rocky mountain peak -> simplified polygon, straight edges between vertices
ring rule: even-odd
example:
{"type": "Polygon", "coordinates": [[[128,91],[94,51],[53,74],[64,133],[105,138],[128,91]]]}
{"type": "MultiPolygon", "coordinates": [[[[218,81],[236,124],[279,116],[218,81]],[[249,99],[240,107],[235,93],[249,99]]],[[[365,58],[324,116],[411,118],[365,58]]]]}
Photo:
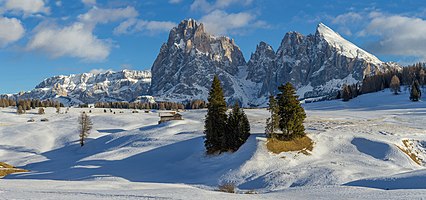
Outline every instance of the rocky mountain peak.
{"type": "Polygon", "coordinates": [[[184,100],[194,98],[206,98],[208,91],[204,90],[210,86],[213,75],[217,74],[222,78],[222,82],[230,86],[224,90],[226,94],[231,95],[235,92],[232,87],[233,83],[229,77],[238,74],[238,67],[247,65],[238,45],[237,47],[233,40],[227,37],[217,37],[205,32],[203,24],[191,19],[187,20],[183,20],[178,26],[173,28],[170,32],[168,41],[162,47],[152,67],[153,76],[151,89],[152,95],[184,100]]]}

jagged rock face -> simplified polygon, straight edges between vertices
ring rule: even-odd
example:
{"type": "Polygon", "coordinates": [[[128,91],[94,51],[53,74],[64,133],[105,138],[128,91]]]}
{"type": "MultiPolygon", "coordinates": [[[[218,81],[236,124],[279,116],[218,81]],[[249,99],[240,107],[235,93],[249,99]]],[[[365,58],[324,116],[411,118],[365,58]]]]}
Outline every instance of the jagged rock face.
{"type": "Polygon", "coordinates": [[[152,83],[150,91],[152,95],[165,100],[181,100],[201,98],[206,99],[214,74],[218,74],[224,88],[225,96],[230,97],[234,95],[236,86],[233,79],[239,73],[239,66],[244,66],[246,63],[241,51],[235,44],[234,41],[226,37],[215,37],[205,32],[202,24],[190,19],[182,21],[179,25],[171,30],[169,36],[167,43],[163,44],[159,53],[152,67],[152,83]]]}
{"type": "Polygon", "coordinates": [[[256,51],[252,54],[248,63],[247,64],[247,70],[248,72],[247,79],[257,83],[263,82],[266,78],[268,78],[269,73],[275,69],[271,68],[275,65],[275,61],[276,57],[275,53],[272,47],[264,42],[260,42],[260,44],[256,46],[256,51]]]}
{"type": "Polygon", "coordinates": [[[25,93],[17,94],[17,97],[22,98],[54,99],[67,99],[71,102],[64,102],[67,103],[92,103],[106,101],[132,101],[138,98],[139,96],[148,94],[151,80],[151,73],[148,71],[122,70],[124,71],[114,72],[109,71],[104,73],[96,74],[88,73],[66,76],[57,76],[46,79],[42,82],[33,90],[25,93]]]}
{"type": "Polygon", "coordinates": [[[286,34],[275,56],[275,60],[271,61],[262,59],[259,61],[258,57],[266,57],[264,56],[254,56],[248,63],[257,63],[253,66],[248,68],[250,73],[257,74],[258,68],[267,68],[269,76],[264,77],[265,72],[258,73],[262,79],[247,78],[255,82],[259,82],[264,79],[263,84],[259,92],[259,97],[267,97],[268,95],[277,93],[277,87],[283,83],[290,82],[298,89],[298,93],[303,98],[330,95],[340,89],[342,84],[347,83],[351,84],[362,80],[365,76],[372,75],[378,72],[383,72],[388,70],[392,67],[344,39],[338,34],[323,24],[319,24],[315,34],[306,36],[296,32],[290,32],[286,34]]]}

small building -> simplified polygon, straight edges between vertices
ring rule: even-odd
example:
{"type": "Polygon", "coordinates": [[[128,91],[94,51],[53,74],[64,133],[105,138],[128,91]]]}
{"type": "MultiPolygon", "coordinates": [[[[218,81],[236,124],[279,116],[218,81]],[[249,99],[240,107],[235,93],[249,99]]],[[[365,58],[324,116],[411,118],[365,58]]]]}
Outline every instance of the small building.
{"type": "Polygon", "coordinates": [[[174,112],[161,112],[160,114],[159,112],[160,122],[159,120],[158,124],[162,124],[161,123],[173,120],[183,120],[182,115],[178,113],[174,112]]]}

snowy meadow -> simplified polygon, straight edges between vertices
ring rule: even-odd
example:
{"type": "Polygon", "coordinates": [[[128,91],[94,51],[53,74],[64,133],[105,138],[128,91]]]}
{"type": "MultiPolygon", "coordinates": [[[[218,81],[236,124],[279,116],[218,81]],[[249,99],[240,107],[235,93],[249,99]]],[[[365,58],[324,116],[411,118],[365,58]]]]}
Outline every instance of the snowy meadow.
{"type": "Polygon", "coordinates": [[[251,125],[251,137],[237,152],[211,156],[205,154],[203,129],[206,110],[189,110],[182,112],[183,120],[172,121],[158,124],[158,111],[148,113],[117,109],[115,114],[100,109],[72,108],[66,113],[64,108],[59,115],[47,107],[45,115],[37,115],[35,110],[18,116],[13,108],[0,109],[0,161],[25,169],[30,172],[12,174],[0,179],[0,196],[4,199],[199,199],[272,199],[285,197],[291,199],[354,199],[362,197],[368,199],[414,199],[426,196],[426,124],[426,104],[422,102],[410,102],[406,93],[394,96],[388,91],[363,95],[348,102],[337,100],[303,104],[307,114],[305,125],[307,134],[314,142],[314,149],[307,155],[297,152],[271,153],[266,149],[265,121],[269,114],[266,109],[245,109],[251,125]],[[85,110],[93,120],[93,128],[83,148],[78,141],[78,115],[85,110]],[[218,192],[219,185],[233,184],[236,194],[218,192]],[[48,118],[48,122],[41,122],[41,118],[48,118]]]}

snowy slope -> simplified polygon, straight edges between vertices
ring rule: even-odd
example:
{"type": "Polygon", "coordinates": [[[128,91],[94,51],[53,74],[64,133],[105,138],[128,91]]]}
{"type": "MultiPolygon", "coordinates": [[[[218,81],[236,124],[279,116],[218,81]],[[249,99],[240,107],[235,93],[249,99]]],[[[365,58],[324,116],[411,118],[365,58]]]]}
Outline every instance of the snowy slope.
{"type": "Polygon", "coordinates": [[[415,198],[425,194],[426,190],[417,190],[413,192],[402,190],[388,192],[363,188],[351,187],[356,186],[377,188],[404,189],[410,188],[425,189],[424,185],[407,186],[407,180],[420,180],[425,178],[424,167],[415,163],[408,156],[398,149],[404,139],[415,140],[421,142],[425,141],[426,126],[422,123],[426,118],[426,106],[424,102],[413,103],[408,100],[408,94],[394,95],[388,91],[363,95],[348,102],[333,101],[304,104],[308,116],[305,125],[308,134],[315,142],[314,149],[310,155],[292,153],[272,154],[266,150],[264,133],[264,122],[268,115],[266,109],[250,109],[246,111],[251,123],[252,135],[247,142],[236,153],[217,156],[205,156],[203,144],[203,120],[206,110],[198,110],[182,112],[184,120],[169,122],[158,125],[158,113],[131,113],[131,110],[116,110],[117,114],[103,113],[102,109],[92,109],[91,116],[94,122],[94,128],[85,146],[81,149],[78,144],[77,117],[80,112],[90,110],[73,108],[66,114],[55,114],[53,109],[47,109],[47,114],[43,116],[33,114],[15,115],[12,109],[0,109],[0,160],[31,171],[27,173],[11,175],[0,181],[0,193],[12,198],[36,198],[43,194],[53,198],[62,197],[66,198],[79,197],[84,199],[97,198],[116,199],[135,198],[205,198],[212,199],[229,198],[233,199],[258,198],[272,199],[284,196],[302,200],[308,196],[326,199],[358,198],[362,196],[381,199],[411,197],[415,198]],[[252,196],[224,194],[213,192],[219,184],[232,183],[236,185],[238,194],[253,190],[261,194],[252,196]],[[23,183],[33,186],[22,189],[16,186],[23,183]],[[77,186],[82,184],[91,186],[81,191],[77,186]],[[50,186],[43,188],[36,185],[40,181],[50,186]],[[40,118],[49,118],[49,122],[41,123],[40,118]],[[33,123],[25,122],[32,117],[37,121],[33,123]]]}
{"type": "Polygon", "coordinates": [[[384,62],[381,61],[375,56],[369,53],[362,49],[345,39],[333,30],[322,23],[321,22],[318,26],[317,30],[320,35],[330,44],[336,48],[339,52],[349,58],[354,58],[363,59],[368,62],[376,65],[380,65],[384,62]]]}

